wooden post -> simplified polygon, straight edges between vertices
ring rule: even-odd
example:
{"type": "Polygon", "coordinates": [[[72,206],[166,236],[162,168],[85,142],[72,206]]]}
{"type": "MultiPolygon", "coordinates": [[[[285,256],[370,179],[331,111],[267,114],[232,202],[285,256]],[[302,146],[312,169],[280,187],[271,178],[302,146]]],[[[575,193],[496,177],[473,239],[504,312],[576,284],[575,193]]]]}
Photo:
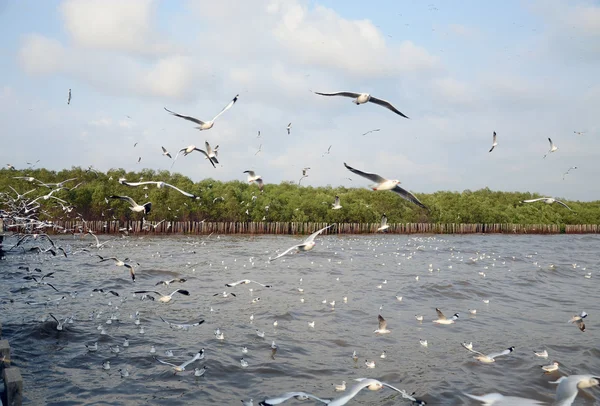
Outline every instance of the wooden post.
{"type": "Polygon", "coordinates": [[[10,366],[10,348],[8,340],[0,340],[0,361],[0,369],[7,368],[10,366]]]}
{"type": "Polygon", "coordinates": [[[23,380],[19,368],[15,367],[4,369],[3,374],[4,383],[5,389],[5,394],[8,406],[21,406],[22,404],[23,380]]]}

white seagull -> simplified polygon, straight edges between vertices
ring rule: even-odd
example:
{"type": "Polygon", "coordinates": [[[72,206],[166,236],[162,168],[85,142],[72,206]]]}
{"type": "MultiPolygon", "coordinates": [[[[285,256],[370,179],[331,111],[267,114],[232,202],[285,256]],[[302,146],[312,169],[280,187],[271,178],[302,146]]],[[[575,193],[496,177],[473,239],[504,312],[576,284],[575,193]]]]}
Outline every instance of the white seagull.
{"type": "Polygon", "coordinates": [[[164,322],[168,324],[172,329],[183,330],[187,331],[189,328],[203,324],[206,320],[201,320],[197,322],[193,323],[178,323],[170,322],[159,316],[160,319],[164,322]]]}
{"type": "Polygon", "coordinates": [[[389,228],[389,225],[387,223],[387,217],[385,213],[382,215],[381,222],[381,226],[376,230],[379,231],[384,231],[389,228]]]}
{"type": "Polygon", "coordinates": [[[176,116],[193,122],[200,125],[196,128],[201,131],[204,130],[208,130],[212,128],[216,119],[235,104],[240,94],[237,94],[228,105],[223,108],[221,112],[215,116],[212,120],[205,122],[190,116],[186,116],[178,114],[169,110],[165,107],[164,109],[171,114],[176,116]]]}
{"type": "Polygon", "coordinates": [[[119,183],[126,186],[135,187],[143,185],[147,185],[154,184],[160,189],[164,187],[168,187],[173,189],[179,192],[185,196],[195,199],[197,196],[191,193],[186,192],[172,185],[162,181],[154,181],[132,182],[128,182],[123,178],[119,179],[119,183]]]}
{"type": "Polygon", "coordinates": [[[344,165],[348,170],[376,183],[371,186],[373,191],[386,190],[390,190],[398,194],[405,199],[414,203],[423,208],[428,209],[425,205],[418,200],[413,194],[407,191],[399,186],[400,182],[399,180],[390,180],[382,177],[376,174],[368,173],[355,169],[349,166],[344,162],[344,165]]]}
{"type": "Polygon", "coordinates": [[[543,158],[546,158],[547,155],[554,152],[558,150],[558,147],[555,146],[551,139],[552,138],[548,138],[550,144],[550,148],[548,152],[545,154],[543,158]]]}
{"type": "Polygon", "coordinates": [[[205,141],[205,145],[206,151],[208,158],[209,159],[213,162],[213,167],[215,162],[217,164],[219,163],[217,159],[219,145],[218,145],[213,148],[212,148],[208,142],[209,141],[205,141]]]}
{"type": "Polygon", "coordinates": [[[171,301],[172,297],[175,293],[179,293],[184,295],[189,296],[189,291],[181,289],[178,289],[168,295],[164,295],[159,292],[155,291],[144,290],[142,291],[135,291],[134,293],[138,294],[139,293],[154,293],[160,296],[158,300],[163,303],[167,303],[171,301]]]}
{"type": "Polygon", "coordinates": [[[183,152],[183,156],[186,156],[195,151],[201,152],[210,162],[213,167],[216,168],[215,163],[214,165],[213,159],[210,158],[209,154],[205,151],[196,147],[196,146],[193,144],[179,150],[171,166],[171,168],[172,168],[179,155],[179,154],[183,152]]]}
{"type": "Polygon", "coordinates": [[[544,358],[548,358],[548,354],[547,350],[539,351],[535,351],[534,349],[534,354],[538,357],[544,358]]]}
{"type": "Polygon", "coordinates": [[[131,278],[135,283],[135,270],[133,266],[129,264],[122,261],[115,257],[111,257],[105,258],[99,255],[95,255],[100,258],[100,262],[104,262],[109,260],[113,260],[116,266],[122,266],[128,269],[130,273],[131,278]]]}
{"type": "Polygon", "coordinates": [[[336,194],[334,203],[332,205],[332,209],[335,210],[341,209],[343,207],[340,204],[340,198],[336,194]]]}
{"type": "Polygon", "coordinates": [[[118,199],[126,201],[130,204],[130,209],[135,212],[144,212],[144,214],[148,214],[151,210],[152,203],[148,202],[142,205],[137,204],[131,197],[125,196],[111,195],[113,196],[109,196],[109,198],[114,199],[118,199]]]}
{"type": "Polygon", "coordinates": [[[155,357],[153,358],[157,361],[163,364],[168,365],[169,365],[174,369],[175,373],[185,371],[186,366],[187,366],[195,361],[203,358],[204,354],[204,349],[202,349],[202,350],[195,354],[193,358],[187,361],[186,361],[179,365],[177,365],[161,360],[155,357]]]}
{"type": "Polygon", "coordinates": [[[439,308],[436,308],[437,316],[438,314],[438,319],[432,321],[435,323],[440,324],[453,324],[459,317],[459,313],[456,313],[449,319],[443,314],[439,308]]]}
{"type": "Polygon", "coordinates": [[[361,391],[365,388],[367,388],[372,391],[377,391],[383,388],[383,387],[387,387],[401,394],[403,398],[416,402],[417,400],[403,390],[399,389],[384,382],[379,381],[375,379],[361,378],[356,379],[359,383],[355,385],[350,389],[348,393],[330,401],[327,406],[341,406],[345,405],[361,391]]]}
{"type": "Polygon", "coordinates": [[[277,405],[283,403],[292,398],[294,398],[297,400],[306,400],[310,398],[325,404],[331,404],[331,399],[322,399],[311,394],[303,392],[288,392],[276,397],[269,398],[265,399],[258,404],[261,406],[272,406],[277,405]]]}
{"type": "Polygon", "coordinates": [[[69,89],[68,94],[68,99],[67,104],[70,105],[71,97],[72,99],[72,94],[71,89],[69,89]]]}
{"type": "Polygon", "coordinates": [[[340,96],[354,98],[353,102],[357,105],[363,104],[369,102],[374,103],[386,108],[399,115],[403,117],[408,119],[409,117],[405,115],[398,110],[389,102],[385,100],[376,98],[367,93],[340,92],[329,93],[313,92],[316,94],[324,96],[340,96]]]}
{"type": "Polygon", "coordinates": [[[564,376],[555,381],[550,383],[558,385],[556,393],[554,406],[570,406],[577,396],[578,390],[592,387],[600,385],[600,377],[591,375],[573,375],[569,376],[564,376]]]}
{"type": "Polygon", "coordinates": [[[496,146],[498,145],[497,140],[497,135],[495,131],[493,133],[493,144],[490,150],[488,151],[491,152],[492,152],[495,147],[496,146]]]}
{"type": "Polygon", "coordinates": [[[573,170],[578,169],[578,167],[576,166],[572,167],[570,167],[563,175],[562,180],[565,180],[566,175],[568,175],[572,169],[573,170]]]}
{"type": "Polygon", "coordinates": [[[166,156],[172,159],[172,157],[165,147],[163,146],[161,146],[163,152],[162,155],[165,156],[166,156]]]}
{"type": "Polygon", "coordinates": [[[287,131],[288,135],[290,135],[292,123],[290,122],[287,127],[287,131]]]}
{"type": "Polygon", "coordinates": [[[264,186],[262,177],[260,175],[256,175],[254,171],[248,170],[247,170],[242,173],[247,173],[247,179],[248,183],[251,183],[256,182],[260,190],[262,191],[264,186]]]}
{"type": "Polygon", "coordinates": [[[580,315],[576,315],[572,317],[569,321],[571,323],[575,323],[579,329],[583,332],[585,331],[585,324],[583,320],[583,319],[587,317],[589,315],[584,311],[582,311],[580,315]]]}
{"type": "Polygon", "coordinates": [[[245,279],[234,282],[225,284],[226,287],[233,287],[237,285],[239,285],[253,283],[257,284],[263,287],[270,288],[273,286],[271,285],[267,285],[251,280],[245,279]]]}
{"type": "Polygon", "coordinates": [[[295,249],[298,251],[309,251],[314,248],[316,243],[314,241],[317,236],[327,229],[335,225],[336,224],[332,224],[317,231],[312,234],[308,237],[301,243],[293,246],[289,248],[274,258],[269,258],[269,262],[275,260],[285,255],[291,251],[295,249]]]}
{"type": "Polygon", "coordinates": [[[543,197],[541,198],[532,199],[526,200],[524,200],[520,203],[531,203],[539,201],[543,201],[544,203],[549,204],[557,203],[563,206],[572,211],[572,209],[563,202],[553,198],[549,197],[543,197]]]}
{"type": "Polygon", "coordinates": [[[558,370],[559,368],[559,364],[556,360],[549,365],[542,365],[541,368],[545,373],[550,373],[558,370]]]}
{"type": "Polygon", "coordinates": [[[503,355],[507,355],[514,351],[515,347],[513,345],[507,349],[500,352],[487,354],[487,355],[477,351],[473,350],[471,344],[470,346],[465,343],[461,343],[462,347],[478,356],[474,357],[474,358],[484,363],[491,363],[495,362],[495,358],[503,355]]]}
{"type": "Polygon", "coordinates": [[[499,393],[492,393],[479,396],[464,393],[464,395],[472,399],[482,402],[483,406],[540,406],[546,404],[536,400],[519,397],[505,396],[499,393]]]}
{"type": "Polygon", "coordinates": [[[387,329],[387,321],[380,315],[378,315],[378,323],[379,321],[378,327],[375,331],[374,329],[374,333],[379,334],[383,334],[390,333],[391,331],[387,329]]]}

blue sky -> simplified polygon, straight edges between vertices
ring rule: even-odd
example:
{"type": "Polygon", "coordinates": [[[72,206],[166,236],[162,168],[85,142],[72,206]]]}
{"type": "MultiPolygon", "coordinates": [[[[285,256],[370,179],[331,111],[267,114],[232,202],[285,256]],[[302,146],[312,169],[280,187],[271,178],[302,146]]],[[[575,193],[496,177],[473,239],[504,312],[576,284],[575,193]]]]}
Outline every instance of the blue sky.
{"type": "Polygon", "coordinates": [[[600,58],[600,6],[598,2],[557,0],[485,2],[349,1],[258,0],[243,2],[127,0],[0,1],[3,72],[0,82],[0,120],[3,126],[0,162],[22,168],[40,158],[39,165],[52,169],[91,165],[101,170],[120,167],[129,170],[170,168],[172,162],[160,154],[163,145],[173,153],[189,145],[218,144],[220,165],[215,170],[198,154],[178,159],[173,169],[197,181],[208,176],[218,180],[245,179],[244,170],[254,169],[269,183],[299,180],[302,167],[312,167],[302,184],[365,187],[369,182],[350,175],[342,163],[399,180],[412,192],[490,188],[494,190],[528,191],[575,200],[598,200],[600,185],[595,181],[598,170],[600,85],[596,81],[600,58]],[[374,104],[354,106],[350,99],[319,97],[309,91],[365,91],[389,101],[412,119],[406,120],[374,104]],[[239,101],[218,119],[211,130],[199,132],[193,124],[167,114],[162,107],[207,120],[217,114],[238,93],[239,101]],[[549,147],[548,136],[560,149],[542,160],[549,147]],[[499,145],[489,154],[493,130],[497,132],[499,145]],[[65,104],[69,87],[73,93],[72,105],[65,104]],[[571,166],[579,167],[563,179],[562,174],[571,166]],[[23,146],[16,148],[5,147],[7,140],[23,146]],[[382,130],[362,137],[363,132],[377,128],[382,130]],[[285,127],[292,121],[292,134],[288,137],[285,127]],[[331,144],[331,154],[322,156],[331,144]]]}

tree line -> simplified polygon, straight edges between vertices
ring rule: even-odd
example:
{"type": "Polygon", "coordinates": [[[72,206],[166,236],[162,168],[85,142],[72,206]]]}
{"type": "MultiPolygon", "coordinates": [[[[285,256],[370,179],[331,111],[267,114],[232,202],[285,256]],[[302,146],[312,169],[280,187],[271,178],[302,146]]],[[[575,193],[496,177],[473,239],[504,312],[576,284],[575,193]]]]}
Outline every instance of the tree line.
{"type": "Polygon", "coordinates": [[[70,178],[76,178],[51,195],[66,201],[66,205],[53,198],[36,200],[40,207],[37,212],[40,220],[65,220],[79,217],[86,220],[124,220],[140,219],[143,214],[132,212],[125,201],[107,198],[112,195],[128,195],[140,204],[152,201],[152,209],[145,219],[149,221],[234,221],[371,223],[380,221],[382,214],[386,214],[390,223],[503,223],[526,224],[600,224],[600,201],[586,202],[563,200],[573,211],[557,204],[549,205],[542,202],[522,204],[522,200],[542,197],[536,193],[493,191],[487,188],[474,191],[440,191],[429,194],[414,193],[430,210],[422,209],[391,192],[375,192],[365,188],[325,187],[300,186],[293,182],[283,182],[279,184],[265,184],[262,193],[256,185],[235,180],[223,182],[209,178],[196,182],[181,174],[145,169],[138,172],[127,172],[123,169],[112,169],[105,173],[77,167],[56,172],[41,168],[25,170],[0,169],[0,209],[10,210],[9,204],[17,195],[10,187],[21,193],[36,189],[21,200],[26,201],[48,194],[51,189],[39,183],[57,183],[70,178]],[[119,184],[120,177],[130,182],[147,181],[162,181],[194,194],[197,198],[190,198],[170,188],[159,188],[154,185],[131,187],[119,184]],[[339,196],[342,208],[338,210],[331,209],[335,196],[339,196]],[[14,177],[34,177],[33,181],[14,177]]]}

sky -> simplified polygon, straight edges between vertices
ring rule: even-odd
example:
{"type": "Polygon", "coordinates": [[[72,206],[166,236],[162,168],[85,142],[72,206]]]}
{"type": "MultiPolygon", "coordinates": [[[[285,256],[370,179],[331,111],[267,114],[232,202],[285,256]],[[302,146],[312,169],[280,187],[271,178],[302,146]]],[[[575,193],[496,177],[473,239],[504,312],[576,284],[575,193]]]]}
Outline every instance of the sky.
{"type": "Polygon", "coordinates": [[[414,193],[473,190],[527,191],[574,200],[600,200],[600,112],[600,2],[579,0],[429,1],[295,0],[161,0],[0,0],[0,61],[0,167],[9,163],[21,170],[39,159],[38,167],[59,170],[78,166],[106,171],[112,168],[169,170],[173,161],[162,155],[161,145],[174,154],[191,143],[202,149],[205,141],[220,148],[216,170],[198,152],[177,160],[172,170],[198,181],[208,177],[223,181],[247,179],[244,170],[255,170],[267,183],[298,182],[303,167],[311,167],[302,185],[367,187],[371,182],[347,171],[342,164],[402,181],[401,185],[414,193]],[[357,106],[348,98],[319,96],[310,91],[329,92],[341,91],[364,92],[389,101],[410,120],[372,103],[357,106]],[[198,131],[195,124],[168,114],[163,108],[208,121],[238,94],[238,101],[206,131],[198,131]],[[551,138],[559,149],[544,158],[551,138]],[[498,146],[489,154],[494,130],[498,135],[498,146]],[[72,103],[67,104],[68,89],[72,89],[72,103]],[[291,135],[285,129],[291,121],[291,135]]]}

